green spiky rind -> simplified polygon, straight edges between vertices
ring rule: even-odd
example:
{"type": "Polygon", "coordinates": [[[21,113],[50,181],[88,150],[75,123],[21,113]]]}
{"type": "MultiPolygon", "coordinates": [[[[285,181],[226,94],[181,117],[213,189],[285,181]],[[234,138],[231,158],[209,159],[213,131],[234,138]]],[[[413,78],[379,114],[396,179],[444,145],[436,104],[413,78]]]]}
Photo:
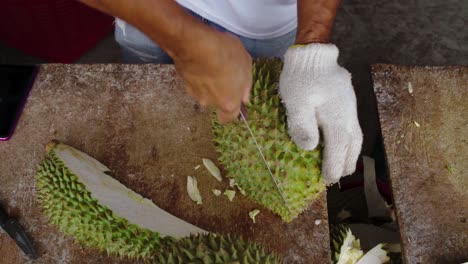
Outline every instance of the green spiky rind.
{"type": "Polygon", "coordinates": [[[289,211],[276,188],[248,130],[243,122],[239,122],[225,125],[219,124],[214,116],[213,121],[213,131],[215,147],[220,154],[219,159],[227,172],[227,176],[235,179],[237,184],[246,192],[246,196],[258,202],[281,216],[284,221],[289,222],[299,215],[326,188],[321,179],[320,167],[321,163],[321,148],[311,151],[301,150],[292,142],[287,133],[286,116],[285,110],[281,103],[277,90],[277,86],[282,65],[280,60],[270,60],[258,60],[253,66],[253,79],[254,83],[251,93],[251,100],[246,106],[248,110],[247,120],[269,164],[273,174],[284,194],[289,206],[289,211]]]}
{"type": "Polygon", "coordinates": [[[52,149],[39,167],[36,175],[37,181],[37,193],[43,212],[49,219],[50,223],[58,226],[59,230],[68,235],[72,236],[85,247],[96,248],[105,251],[110,255],[134,258],[149,258],[164,245],[171,245],[175,240],[168,237],[162,237],[157,233],[139,227],[130,223],[125,219],[114,215],[110,209],[101,205],[97,201],[79,180],[77,176],[68,170],[64,164],[58,158],[52,149]]]}
{"type": "Polygon", "coordinates": [[[336,224],[338,225],[330,225],[330,238],[332,257],[332,263],[337,263],[341,252],[341,247],[347,235],[350,230],[345,225],[341,224],[336,224]]]}
{"type": "Polygon", "coordinates": [[[242,239],[230,236],[222,236],[215,234],[206,234],[187,237],[180,240],[174,245],[164,250],[165,253],[160,254],[158,258],[158,263],[165,264],[205,263],[206,264],[231,263],[249,264],[250,263],[280,263],[280,259],[273,255],[267,254],[263,248],[256,244],[244,242],[242,239]]]}
{"type": "Polygon", "coordinates": [[[144,259],[150,262],[161,263],[198,263],[202,260],[214,259],[214,263],[280,263],[277,257],[268,253],[258,244],[244,242],[242,239],[231,236],[222,236],[213,234],[195,235],[177,240],[170,237],[163,237],[157,233],[130,223],[125,219],[113,214],[109,208],[98,203],[75,174],[68,170],[64,164],[56,155],[53,147],[44,160],[38,167],[36,178],[37,195],[43,212],[48,218],[50,223],[57,226],[60,231],[75,238],[79,243],[86,247],[99,249],[113,256],[144,259]],[[218,262],[225,259],[234,260],[226,262],[218,262]],[[191,256],[196,256],[195,261],[186,261],[194,258],[191,256]]]}

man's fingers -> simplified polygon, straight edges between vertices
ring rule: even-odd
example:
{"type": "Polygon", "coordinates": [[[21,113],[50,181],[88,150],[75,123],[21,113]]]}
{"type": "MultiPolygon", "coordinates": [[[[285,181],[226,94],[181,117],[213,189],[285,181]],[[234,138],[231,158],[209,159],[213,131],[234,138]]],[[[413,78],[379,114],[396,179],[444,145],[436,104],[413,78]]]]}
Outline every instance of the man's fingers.
{"type": "Polygon", "coordinates": [[[341,177],[352,174],[356,170],[356,165],[361,149],[363,139],[361,129],[356,115],[355,120],[349,120],[338,122],[339,125],[332,125],[324,124],[322,127],[325,145],[322,168],[322,172],[324,180],[327,184],[332,184],[337,182],[341,177]]]}
{"type": "Polygon", "coordinates": [[[249,84],[245,90],[244,91],[242,99],[242,102],[246,104],[249,102],[250,93],[252,84],[250,82],[249,84]]]}
{"type": "Polygon", "coordinates": [[[319,132],[316,119],[315,114],[313,109],[302,109],[298,112],[294,112],[288,111],[287,114],[288,130],[289,134],[298,147],[307,150],[312,150],[316,148],[318,144],[319,140],[319,132]]]}
{"type": "Polygon", "coordinates": [[[361,149],[363,140],[363,136],[361,130],[358,120],[356,119],[351,130],[350,137],[350,141],[344,166],[344,175],[349,175],[353,173],[356,169],[356,165],[361,149]]]}
{"type": "Polygon", "coordinates": [[[187,93],[191,96],[197,99],[197,97],[196,97],[193,89],[192,86],[186,83],[185,82],[184,86],[187,93]]]}
{"type": "Polygon", "coordinates": [[[206,107],[210,106],[215,105],[213,101],[204,91],[200,89],[196,90],[194,87],[189,84],[185,84],[185,89],[187,93],[191,96],[195,98],[202,107],[206,107]]]}
{"type": "Polygon", "coordinates": [[[238,105],[239,106],[225,107],[219,107],[217,111],[217,117],[219,122],[222,123],[226,123],[234,120],[238,117],[240,110],[240,101],[238,105]]]}
{"type": "MultiPolygon", "coordinates": [[[[252,82],[253,82],[251,73],[252,71],[252,64],[250,64],[250,66],[246,74],[248,77],[247,84],[246,84],[243,92],[242,101],[243,103],[247,104],[249,100],[250,94],[252,87],[252,82]]],[[[250,60],[251,62],[251,59],[250,60]]]]}
{"type": "Polygon", "coordinates": [[[347,154],[348,144],[350,139],[348,133],[342,131],[339,127],[333,126],[326,126],[326,125],[322,127],[323,130],[325,146],[323,155],[322,172],[323,178],[326,184],[328,185],[336,183],[343,176],[344,170],[344,166],[347,158],[347,154]]]}

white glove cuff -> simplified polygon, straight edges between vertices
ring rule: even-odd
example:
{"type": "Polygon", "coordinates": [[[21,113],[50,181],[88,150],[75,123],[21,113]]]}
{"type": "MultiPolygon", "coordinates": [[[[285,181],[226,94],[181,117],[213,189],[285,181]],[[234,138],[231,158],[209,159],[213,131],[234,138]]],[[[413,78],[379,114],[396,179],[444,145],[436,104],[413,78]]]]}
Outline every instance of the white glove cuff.
{"type": "Polygon", "coordinates": [[[291,74],[297,71],[316,72],[326,72],[331,70],[335,70],[338,65],[337,61],[339,53],[338,48],[333,44],[326,44],[314,43],[303,46],[293,46],[288,49],[285,55],[284,60],[284,65],[288,65],[290,67],[286,67],[282,70],[287,74],[291,74]]]}

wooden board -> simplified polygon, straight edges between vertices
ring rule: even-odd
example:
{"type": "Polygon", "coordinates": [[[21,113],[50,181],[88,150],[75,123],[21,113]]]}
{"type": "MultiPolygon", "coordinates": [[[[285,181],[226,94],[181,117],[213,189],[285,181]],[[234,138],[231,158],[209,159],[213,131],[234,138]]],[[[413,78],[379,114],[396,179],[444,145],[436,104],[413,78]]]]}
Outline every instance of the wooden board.
{"type": "MultiPolygon", "coordinates": [[[[36,199],[34,174],[37,166],[44,156],[44,145],[52,139],[58,139],[87,153],[99,160],[113,170],[117,179],[130,188],[154,201],[157,205],[175,215],[209,231],[242,235],[246,239],[264,244],[269,249],[280,253],[284,258],[284,263],[328,263],[330,258],[326,198],[325,193],[304,213],[291,224],[282,223],[279,218],[258,205],[237,194],[233,202],[229,202],[226,197],[216,197],[209,191],[213,188],[225,189],[228,185],[227,180],[219,184],[205,169],[194,170],[195,166],[201,164],[201,158],[207,157],[217,161],[217,155],[212,143],[210,112],[199,107],[194,100],[184,93],[181,82],[172,66],[156,65],[54,65],[42,65],[40,71],[14,137],[8,142],[0,142],[0,203],[10,208],[34,239],[41,257],[36,263],[118,263],[127,261],[114,259],[96,251],[82,248],[48,224],[38,208],[36,199]],[[203,205],[198,206],[189,199],[186,190],[186,178],[188,174],[197,177],[204,201],[203,205]],[[262,209],[254,225],[247,214],[255,208],[262,209]],[[322,220],[318,226],[313,223],[316,219],[322,220]]],[[[8,263],[23,263],[27,261],[5,234],[0,234],[0,256],[6,257],[8,263]]]]}
{"type": "Polygon", "coordinates": [[[387,160],[397,217],[401,232],[404,260],[408,263],[460,263],[468,261],[468,102],[468,67],[409,67],[386,65],[373,65],[372,73],[387,160]]]}

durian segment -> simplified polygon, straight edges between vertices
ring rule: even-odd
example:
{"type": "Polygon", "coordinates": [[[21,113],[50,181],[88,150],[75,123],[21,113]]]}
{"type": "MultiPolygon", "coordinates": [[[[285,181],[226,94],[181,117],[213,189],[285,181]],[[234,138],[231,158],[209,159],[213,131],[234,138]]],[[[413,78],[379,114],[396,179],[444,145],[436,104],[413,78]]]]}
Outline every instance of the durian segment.
{"type": "Polygon", "coordinates": [[[191,200],[197,203],[197,205],[202,204],[202,198],[198,188],[198,183],[196,178],[191,176],[187,176],[187,191],[189,196],[191,200]]]}
{"type": "MultiPolygon", "coordinates": [[[[76,176],[78,180],[96,201],[98,204],[103,205],[112,211],[113,215],[126,219],[129,223],[169,236],[177,238],[186,236],[192,233],[207,232],[172,215],[158,207],[151,201],[132,191],[110,176],[110,170],[101,163],[88,155],[74,148],[67,145],[58,143],[53,146],[49,152],[52,162],[62,171],[62,175],[70,177],[76,176]]],[[[60,182],[60,175],[58,175],[58,179],[60,182]]]]}
{"type": "Polygon", "coordinates": [[[217,180],[221,182],[222,180],[221,172],[220,171],[218,167],[216,166],[212,160],[205,158],[203,158],[202,161],[207,170],[209,171],[212,176],[214,176],[217,180]]]}
{"type": "MultiPolygon", "coordinates": [[[[106,252],[110,255],[124,256],[132,258],[149,258],[164,245],[173,243],[175,240],[145,228],[141,228],[114,213],[106,206],[102,206],[98,200],[90,193],[75,173],[68,168],[69,159],[76,159],[76,162],[83,162],[86,170],[74,170],[80,173],[91,173],[84,177],[90,177],[97,172],[97,177],[102,177],[101,173],[108,170],[92,160],[85,158],[75,150],[66,152],[71,155],[62,161],[56,153],[56,148],[51,148],[49,154],[40,165],[37,174],[37,192],[44,214],[48,217],[51,224],[57,225],[62,232],[73,237],[85,247],[96,248],[106,252]]],[[[131,199],[130,196],[134,196],[140,199],[138,195],[119,192],[119,195],[131,199]]],[[[68,148],[58,144],[59,153],[68,148]]],[[[105,181],[100,181],[107,193],[109,187],[102,183],[105,181]]],[[[140,206],[149,207],[139,201],[135,201],[140,206]]],[[[98,185],[95,181],[92,185],[98,185]]],[[[110,186],[114,186],[112,182],[110,186]]]]}
{"type": "Polygon", "coordinates": [[[215,116],[213,119],[213,133],[216,150],[220,153],[219,159],[223,165],[228,177],[233,178],[241,190],[250,198],[258,202],[281,216],[284,221],[290,222],[310,205],[326,187],[321,178],[320,168],[321,164],[321,148],[311,151],[300,150],[291,140],[287,132],[285,109],[281,104],[277,90],[277,86],[281,67],[281,60],[258,60],[254,65],[253,78],[254,82],[250,102],[246,105],[249,115],[247,121],[254,134],[279,185],[282,190],[289,205],[290,213],[276,188],[248,130],[243,122],[232,123],[226,125],[218,123],[215,116]]]}
{"type": "Polygon", "coordinates": [[[240,263],[244,264],[253,263],[272,264],[277,263],[281,263],[280,259],[272,255],[268,255],[262,248],[255,244],[246,243],[241,239],[235,238],[231,236],[221,236],[212,234],[204,235],[192,236],[177,241],[175,245],[164,250],[157,262],[163,264],[175,264],[198,263],[240,263]]]}
{"type": "Polygon", "coordinates": [[[266,253],[260,245],[243,242],[242,239],[208,233],[201,229],[173,216],[159,208],[140,195],[130,190],[109,176],[109,169],[89,156],[67,145],[55,141],[48,144],[47,149],[48,154],[39,167],[36,175],[37,179],[37,193],[43,211],[49,219],[50,223],[57,225],[62,232],[73,237],[84,246],[99,249],[105,251],[110,255],[123,256],[133,258],[142,258],[159,263],[188,263],[176,261],[194,257],[202,259],[228,259],[235,263],[268,263],[255,261],[259,259],[271,260],[271,263],[280,263],[279,259],[273,255],[266,253]],[[141,218],[149,218],[160,225],[154,225],[145,219],[140,219],[130,216],[131,221],[120,216],[125,214],[126,207],[138,207],[130,210],[141,218]],[[121,205],[108,201],[115,198],[121,205]],[[150,228],[144,228],[138,224],[145,225],[150,228]],[[108,202],[112,207],[103,205],[108,202]],[[188,234],[192,235],[176,239],[188,234]],[[140,212],[147,209],[148,213],[140,212]]]}

